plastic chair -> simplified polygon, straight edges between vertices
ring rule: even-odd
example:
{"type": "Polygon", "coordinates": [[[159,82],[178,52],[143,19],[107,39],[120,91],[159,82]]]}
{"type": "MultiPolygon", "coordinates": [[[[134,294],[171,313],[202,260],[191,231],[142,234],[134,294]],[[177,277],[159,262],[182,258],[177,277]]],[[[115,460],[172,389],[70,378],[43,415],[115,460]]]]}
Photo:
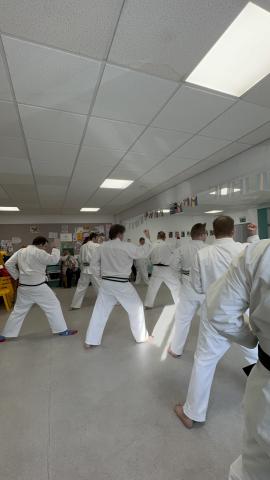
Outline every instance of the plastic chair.
{"type": "Polygon", "coordinates": [[[11,306],[9,300],[10,291],[9,289],[4,287],[0,287],[0,297],[3,297],[4,304],[7,311],[9,312],[11,310],[11,306]]]}

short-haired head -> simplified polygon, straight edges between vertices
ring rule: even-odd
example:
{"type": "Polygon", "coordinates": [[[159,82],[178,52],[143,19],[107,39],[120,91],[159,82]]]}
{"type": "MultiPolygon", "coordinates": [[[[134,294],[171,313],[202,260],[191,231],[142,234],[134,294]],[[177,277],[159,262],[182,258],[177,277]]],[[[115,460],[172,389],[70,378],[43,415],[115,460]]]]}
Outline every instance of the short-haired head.
{"type": "Polygon", "coordinates": [[[207,236],[206,223],[197,223],[193,225],[190,232],[192,240],[205,240],[207,236]]]}
{"type": "Polygon", "coordinates": [[[145,243],[145,238],[144,237],[140,237],[139,241],[140,245],[144,245],[145,243]]]}
{"type": "Polygon", "coordinates": [[[109,236],[110,240],[112,240],[118,238],[121,240],[123,240],[124,235],[125,231],[125,227],[123,225],[119,224],[116,224],[112,225],[109,231],[109,236]]]}
{"type": "Polygon", "coordinates": [[[97,239],[98,235],[96,232],[91,232],[89,236],[89,241],[93,241],[97,239]]]}
{"type": "Polygon", "coordinates": [[[213,229],[215,237],[218,238],[233,237],[234,233],[234,219],[229,216],[223,215],[219,215],[213,222],[213,229]]]}
{"type": "Polygon", "coordinates": [[[48,245],[48,240],[47,238],[42,236],[37,236],[39,237],[34,238],[32,242],[32,245],[38,246],[40,247],[44,247],[47,243],[48,245]]]}
{"type": "Polygon", "coordinates": [[[157,235],[157,239],[160,239],[164,241],[166,240],[166,233],[163,231],[159,231],[157,235]]]}

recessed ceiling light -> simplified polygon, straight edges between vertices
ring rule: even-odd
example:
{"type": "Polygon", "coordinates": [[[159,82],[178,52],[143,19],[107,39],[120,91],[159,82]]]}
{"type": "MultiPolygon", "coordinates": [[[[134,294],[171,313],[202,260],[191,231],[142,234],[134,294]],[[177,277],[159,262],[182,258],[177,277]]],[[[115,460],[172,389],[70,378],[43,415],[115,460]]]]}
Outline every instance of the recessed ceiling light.
{"type": "Polygon", "coordinates": [[[82,212],[96,212],[100,210],[100,208],[92,207],[84,207],[79,210],[82,212]]]}
{"type": "Polygon", "coordinates": [[[214,214],[221,213],[224,211],[222,210],[209,210],[211,211],[207,211],[203,213],[210,214],[214,214]]]}
{"type": "Polygon", "coordinates": [[[124,189],[126,188],[133,183],[133,180],[112,179],[106,179],[100,186],[100,188],[105,188],[120,189],[124,189]]]}
{"type": "Polygon", "coordinates": [[[20,211],[18,207],[12,207],[4,206],[0,206],[0,211],[20,211]]]}
{"type": "Polygon", "coordinates": [[[242,190],[239,188],[234,188],[233,191],[235,193],[239,192],[242,190]]]}
{"type": "Polygon", "coordinates": [[[201,61],[188,77],[186,82],[188,82],[215,90],[239,97],[242,95],[260,80],[270,73],[270,62],[269,58],[270,44],[270,12],[251,2],[249,2],[201,61]]]}
{"type": "Polygon", "coordinates": [[[210,195],[216,195],[218,193],[216,191],[212,191],[211,193],[210,191],[210,195]]]}
{"type": "Polygon", "coordinates": [[[170,213],[170,209],[163,209],[163,213],[170,213]]]}
{"type": "Polygon", "coordinates": [[[220,193],[223,197],[224,196],[228,194],[228,188],[226,187],[222,188],[221,187],[220,193]]]}

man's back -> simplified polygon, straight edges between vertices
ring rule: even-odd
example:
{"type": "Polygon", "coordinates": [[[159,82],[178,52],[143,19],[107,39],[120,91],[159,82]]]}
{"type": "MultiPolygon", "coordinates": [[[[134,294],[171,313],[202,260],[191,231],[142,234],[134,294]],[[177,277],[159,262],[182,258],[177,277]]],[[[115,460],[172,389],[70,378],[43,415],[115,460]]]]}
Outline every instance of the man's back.
{"type": "Polygon", "coordinates": [[[161,240],[157,240],[153,245],[153,249],[151,253],[151,257],[150,258],[153,265],[163,264],[164,265],[169,265],[172,255],[172,251],[170,246],[165,241],[161,240]]]}

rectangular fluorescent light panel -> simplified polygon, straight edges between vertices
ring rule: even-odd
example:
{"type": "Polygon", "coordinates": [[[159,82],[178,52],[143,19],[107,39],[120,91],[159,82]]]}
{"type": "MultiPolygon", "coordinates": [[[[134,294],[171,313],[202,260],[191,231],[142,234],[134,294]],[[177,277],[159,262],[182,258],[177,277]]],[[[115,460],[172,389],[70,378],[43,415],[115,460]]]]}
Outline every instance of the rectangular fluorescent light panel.
{"type": "Polygon", "coordinates": [[[210,214],[214,214],[221,213],[224,211],[222,210],[209,210],[211,211],[207,211],[203,213],[210,214]]]}
{"type": "Polygon", "coordinates": [[[79,210],[82,212],[96,212],[100,210],[100,208],[88,207],[84,207],[79,210]]]}
{"type": "Polygon", "coordinates": [[[270,12],[258,6],[251,2],[249,2],[232,23],[188,77],[186,81],[198,85],[239,97],[243,94],[263,78],[270,73],[270,12]]]}
{"type": "Polygon", "coordinates": [[[112,179],[106,179],[100,186],[100,188],[105,188],[120,189],[124,189],[131,185],[133,182],[133,180],[112,179]]]}
{"type": "Polygon", "coordinates": [[[4,206],[0,206],[0,211],[20,211],[18,207],[12,207],[4,206]]]}
{"type": "Polygon", "coordinates": [[[170,213],[170,209],[163,209],[163,213],[170,213]]]}

